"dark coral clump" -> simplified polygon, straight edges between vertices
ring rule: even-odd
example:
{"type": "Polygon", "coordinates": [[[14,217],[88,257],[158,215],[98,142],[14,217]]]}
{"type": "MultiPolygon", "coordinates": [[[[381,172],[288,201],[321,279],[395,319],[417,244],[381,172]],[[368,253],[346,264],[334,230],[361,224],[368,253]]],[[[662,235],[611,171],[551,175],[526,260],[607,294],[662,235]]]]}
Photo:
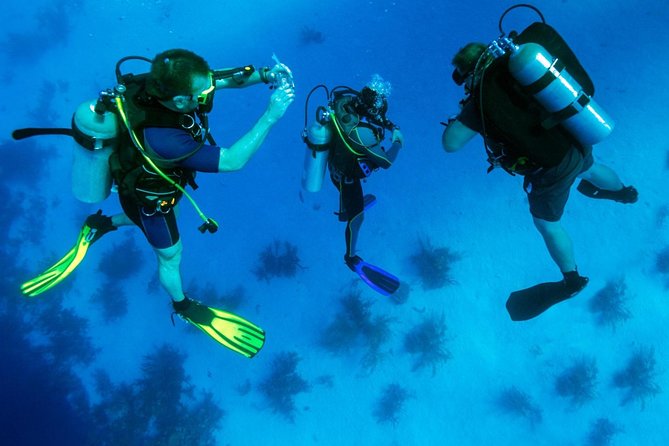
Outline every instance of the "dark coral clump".
{"type": "MultiPolygon", "coordinates": [[[[19,308],[24,312],[27,308],[25,304],[11,304],[22,302],[17,299],[3,299],[0,303],[0,354],[4,363],[0,371],[0,400],[2,404],[0,411],[0,428],[2,443],[8,445],[38,445],[59,444],[76,445],[85,444],[87,432],[91,428],[88,413],[89,404],[86,389],[70,365],[61,363],[61,357],[59,353],[48,346],[34,345],[30,338],[36,338],[25,313],[17,312],[19,308]],[[6,311],[8,303],[16,308],[6,311]]],[[[48,341],[48,337],[40,336],[41,339],[48,341]]],[[[75,337],[71,342],[75,343],[79,340],[75,337]]]]}
{"type": "Polygon", "coordinates": [[[274,277],[294,277],[299,269],[303,269],[299,259],[297,246],[287,241],[282,241],[275,240],[264,249],[259,255],[258,264],[253,272],[257,278],[267,281],[274,277]]]}
{"type": "Polygon", "coordinates": [[[109,281],[125,281],[139,273],[145,263],[142,253],[137,244],[134,238],[128,235],[121,243],[117,243],[111,248],[104,253],[102,260],[98,267],[98,271],[104,274],[109,281]]]}
{"type": "Polygon", "coordinates": [[[297,394],[310,391],[311,385],[297,373],[296,369],[300,359],[296,352],[281,352],[274,358],[270,374],[260,383],[259,388],[267,402],[274,412],[282,415],[293,422],[296,409],[294,399],[297,394]]]}
{"type": "Polygon", "coordinates": [[[385,388],[376,403],[372,414],[378,423],[389,423],[396,425],[405,405],[406,400],[410,398],[411,394],[403,387],[396,383],[392,383],[385,388]]]}
{"type": "Polygon", "coordinates": [[[433,377],[436,373],[437,367],[442,363],[447,362],[452,356],[450,352],[445,346],[447,340],[446,333],[447,327],[444,320],[444,316],[430,315],[424,317],[423,321],[411,329],[404,338],[404,347],[405,351],[415,356],[413,371],[429,367],[432,371],[433,377]]]}
{"type": "Polygon", "coordinates": [[[542,411],[532,400],[528,394],[520,390],[514,386],[502,390],[496,401],[496,406],[504,413],[523,418],[529,421],[532,426],[542,421],[542,411]]]}
{"type": "Polygon", "coordinates": [[[421,238],[419,240],[418,250],[410,257],[410,262],[415,269],[421,281],[423,289],[428,290],[441,288],[454,282],[451,276],[451,271],[452,263],[460,259],[460,255],[445,247],[435,248],[429,240],[421,238]]]}
{"type": "Polygon", "coordinates": [[[196,281],[192,281],[188,287],[189,291],[188,293],[189,297],[202,302],[207,305],[228,311],[234,311],[242,305],[247,300],[246,289],[240,285],[234,288],[224,291],[220,291],[211,283],[207,283],[201,287],[196,281]]]}
{"type": "Polygon", "coordinates": [[[606,418],[599,418],[591,424],[591,428],[587,438],[586,446],[610,446],[612,443],[615,436],[623,431],[621,427],[606,418]]]}
{"type": "Polygon", "coordinates": [[[341,354],[349,351],[360,343],[362,334],[366,332],[370,331],[372,325],[371,302],[362,298],[359,290],[353,289],[340,299],[340,311],[336,313],[334,319],[325,329],[320,338],[320,344],[328,351],[335,354],[341,354]]]}
{"type": "Polygon", "coordinates": [[[49,342],[48,355],[53,355],[60,367],[65,367],[77,364],[90,365],[94,360],[97,352],[88,333],[89,320],[79,316],[71,309],[62,307],[61,302],[55,299],[41,301],[41,307],[34,326],[38,328],[39,333],[49,342]]]}
{"type": "Polygon", "coordinates": [[[102,398],[101,402],[92,409],[91,421],[95,426],[91,433],[90,444],[107,445],[134,444],[153,445],[188,444],[215,445],[215,433],[225,412],[216,405],[211,394],[204,392],[200,398],[195,398],[193,388],[184,368],[185,355],[170,346],[166,345],[156,350],[153,354],[146,356],[142,364],[142,376],[134,382],[115,385],[103,371],[96,375],[97,388],[102,398]]]}
{"type": "Polygon", "coordinates": [[[669,247],[666,247],[657,253],[655,263],[655,269],[660,273],[664,275],[669,275],[669,247]]]}
{"type": "Polygon", "coordinates": [[[36,23],[33,27],[24,26],[20,32],[9,32],[2,42],[2,51],[14,64],[30,64],[41,58],[56,46],[65,44],[71,33],[73,18],[82,7],[75,2],[58,0],[40,8],[35,15],[36,23]]]}
{"type": "Polygon", "coordinates": [[[392,321],[389,317],[382,315],[373,315],[371,311],[372,302],[362,298],[359,290],[353,289],[340,299],[340,311],[335,315],[334,319],[325,329],[320,340],[321,345],[327,350],[335,354],[341,354],[361,346],[366,347],[366,352],[363,358],[363,366],[367,369],[373,369],[382,357],[381,347],[390,339],[391,334],[390,325],[392,321]]]}
{"type": "Polygon", "coordinates": [[[110,280],[106,280],[104,284],[91,296],[91,302],[101,307],[103,319],[106,323],[110,323],[120,319],[127,314],[128,308],[128,301],[127,296],[119,281],[110,280]]]}
{"type": "Polygon", "coordinates": [[[645,408],[646,400],[653,397],[662,391],[659,386],[655,381],[657,376],[655,354],[653,348],[638,348],[632,355],[623,369],[614,374],[613,381],[613,386],[624,391],[621,401],[621,405],[625,405],[631,402],[639,402],[642,409],[645,408]]]}
{"type": "Polygon", "coordinates": [[[595,359],[583,357],[577,360],[556,377],[555,384],[555,391],[560,396],[569,399],[572,406],[579,407],[595,398],[595,393],[594,389],[596,384],[598,370],[595,359]]]}
{"type": "Polygon", "coordinates": [[[626,295],[627,287],[624,280],[622,279],[608,282],[603,289],[599,290],[590,300],[588,304],[589,311],[595,316],[597,325],[608,325],[614,328],[619,324],[631,318],[631,313],[626,305],[627,299],[626,295]]]}
{"type": "MultiPolygon", "coordinates": [[[[48,148],[38,144],[37,138],[10,142],[0,142],[0,149],[3,154],[3,163],[0,163],[0,174],[3,179],[3,183],[12,186],[12,195],[16,196],[18,190],[24,189],[33,190],[47,174],[48,163],[35,162],[34,160],[47,159],[52,155],[48,148]]],[[[43,206],[44,197],[42,195],[39,206],[43,206]]],[[[37,233],[33,230],[31,233],[31,240],[37,233]]],[[[30,220],[36,222],[41,219],[34,218],[30,220]]],[[[7,222],[13,222],[13,218],[7,222]]],[[[26,225],[31,229],[31,225],[26,225]]]]}
{"type": "Polygon", "coordinates": [[[322,32],[315,28],[310,26],[304,25],[301,30],[299,40],[302,45],[321,44],[325,42],[325,36],[322,32]]]}

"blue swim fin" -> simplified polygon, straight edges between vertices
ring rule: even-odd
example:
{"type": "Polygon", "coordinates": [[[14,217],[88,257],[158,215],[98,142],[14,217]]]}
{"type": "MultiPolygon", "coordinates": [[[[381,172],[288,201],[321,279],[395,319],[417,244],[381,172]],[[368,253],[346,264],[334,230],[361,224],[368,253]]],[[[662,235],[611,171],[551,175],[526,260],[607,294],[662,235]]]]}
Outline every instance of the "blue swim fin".
{"type": "Polygon", "coordinates": [[[398,278],[390,273],[376,266],[363,261],[359,256],[352,256],[354,257],[345,256],[345,261],[348,267],[359,275],[362,280],[373,289],[381,294],[388,296],[394,293],[400,287],[400,282],[398,278]]]}

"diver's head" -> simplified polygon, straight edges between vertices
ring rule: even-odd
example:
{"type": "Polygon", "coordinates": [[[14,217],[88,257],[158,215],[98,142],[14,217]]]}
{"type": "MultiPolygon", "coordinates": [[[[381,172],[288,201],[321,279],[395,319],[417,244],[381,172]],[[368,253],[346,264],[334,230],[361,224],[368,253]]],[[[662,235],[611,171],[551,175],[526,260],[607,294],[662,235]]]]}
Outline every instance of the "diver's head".
{"type": "Polygon", "coordinates": [[[215,88],[210,67],[204,59],[192,52],[182,49],[172,49],[158,54],[152,62],[151,69],[147,83],[147,92],[158,99],[165,106],[176,111],[190,112],[205,104],[211,105],[212,96],[215,88]]]}
{"type": "Polygon", "coordinates": [[[452,61],[452,64],[455,68],[452,75],[454,82],[459,86],[464,84],[468,78],[473,75],[479,60],[488,47],[485,44],[477,42],[471,42],[460,49],[455,55],[452,61]]]}
{"type": "Polygon", "coordinates": [[[358,103],[356,109],[359,114],[381,124],[386,123],[386,114],[388,107],[387,99],[391,93],[392,87],[389,81],[384,81],[379,74],[374,74],[371,81],[361,90],[358,99],[358,103]]]}

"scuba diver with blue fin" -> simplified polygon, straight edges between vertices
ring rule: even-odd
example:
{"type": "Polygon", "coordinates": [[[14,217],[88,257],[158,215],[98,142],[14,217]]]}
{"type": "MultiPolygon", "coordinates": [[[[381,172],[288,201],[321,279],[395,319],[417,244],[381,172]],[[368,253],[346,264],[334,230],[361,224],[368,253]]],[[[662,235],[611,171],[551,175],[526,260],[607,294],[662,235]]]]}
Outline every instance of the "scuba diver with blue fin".
{"type": "Polygon", "coordinates": [[[241,169],[259,149],[272,128],[283,116],[294,99],[294,86],[290,69],[275,58],[275,67],[256,70],[252,65],[232,69],[212,70],[203,58],[187,50],[173,49],[158,54],[154,59],[132,56],[121,59],[116,66],[117,86],[101,92],[97,101],[84,102],[75,112],[71,129],[20,129],[13,133],[15,139],[47,134],[70,135],[76,140],[73,170],[73,191],[76,197],[85,203],[96,203],[107,199],[114,183],[124,212],[110,217],[103,215],[101,210],[86,219],[75,246],[59,261],[37,277],[23,284],[21,288],[25,296],[36,296],[50,289],[69,276],[81,262],[90,246],[107,233],[125,225],[135,225],[140,228],[157,255],[159,280],[171,298],[175,313],[228,348],[249,358],[257,354],[264,344],[265,334],[260,327],[236,315],[203,304],[184,295],[180,272],[182,247],[176,219],[176,207],[182,197],[187,197],[203,221],[200,232],[217,232],[218,224],[202,212],[185,188],[196,188],[195,172],[229,172],[241,169]],[[214,93],[219,89],[247,87],[262,82],[274,89],[265,112],[251,129],[227,149],[217,145],[209,131],[208,114],[213,108],[214,93]],[[122,74],[121,65],[128,60],[140,60],[151,64],[150,72],[143,74],[122,74]]]}
{"type": "Polygon", "coordinates": [[[385,117],[388,106],[387,100],[392,86],[378,75],[374,75],[369,83],[360,92],[341,85],[330,90],[324,85],[315,86],[307,97],[305,107],[305,126],[302,136],[307,146],[301,187],[308,192],[318,192],[321,188],[326,168],[329,169],[330,179],[340,194],[338,220],[346,223],[345,236],[346,248],[344,263],[373,289],[384,295],[393,294],[400,286],[400,280],[390,273],[363,260],[356,252],[358,236],[364,217],[364,211],[376,202],[374,195],[363,193],[362,184],[378,168],[388,169],[392,165],[403,145],[403,137],[398,127],[385,117]],[[317,107],[315,121],[308,127],[307,114],[309,98],[318,88],[324,88],[328,98],[328,105],[317,107]],[[389,131],[390,148],[384,148],[382,144],[386,138],[389,131]]]}
{"type": "Polygon", "coordinates": [[[461,112],[446,123],[442,138],[443,148],[448,152],[456,152],[466,145],[477,133],[482,135],[491,170],[499,166],[512,175],[522,175],[531,213],[535,226],[542,236],[550,255],[563,274],[563,280],[539,284],[510,294],[506,306],[512,320],[516,321],[534,318],[556,304],[576,295],[587,286],[588,278],[580,275],[577,269],[571,238],[560,222],[572,186],[577,177],[582,179],[577,189],[588,197],[612,200],[622,203],[636,203],[639,192],[633,187],[624,185],[613,169],[593,161],[592,145],[606,138],[614,128],[612,120],[593,98],[594,86],[587,73],[562,37],[546,23],[540,11],[531,5],[520,4],[508,8],[499,19],[500,37],[488,45],[473,42],[460,49],[453,59],[455,84],[465,87],[466,98],[460,102],[461,112]],[[524,6],[535,11],[542,20],[532,24],[520,33],[513,31],[507,37],[502,25],[508,11],[524,6]]]}

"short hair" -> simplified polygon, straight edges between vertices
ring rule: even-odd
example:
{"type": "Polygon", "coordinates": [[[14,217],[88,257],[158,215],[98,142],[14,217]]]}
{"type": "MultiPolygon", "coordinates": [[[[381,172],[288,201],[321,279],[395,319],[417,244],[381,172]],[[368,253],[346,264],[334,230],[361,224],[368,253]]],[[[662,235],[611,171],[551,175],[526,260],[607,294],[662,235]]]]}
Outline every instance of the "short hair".
{"type": "Polygon", "coordinates": [[[179,95],[186,95],[191,94],[192,88],[192,80],[195,75],[207,76],[211,71],[209,64],[200,56],[188,50],[182,49],[172,49],[160,53],[156,55],[152,62],[151,69],[147,82],[147,92],[152,95],[160,99],[166,100],[179,95]]]}
{"type": "Polygon", "coordinates": [[[460,49],[455,55],[452,61],[452,65],[463,75],[467,75],[475,71],[476,65],[482,54],[486,51],[487,47],[485,44],[478,42],[471,42],[460,49]]]}

